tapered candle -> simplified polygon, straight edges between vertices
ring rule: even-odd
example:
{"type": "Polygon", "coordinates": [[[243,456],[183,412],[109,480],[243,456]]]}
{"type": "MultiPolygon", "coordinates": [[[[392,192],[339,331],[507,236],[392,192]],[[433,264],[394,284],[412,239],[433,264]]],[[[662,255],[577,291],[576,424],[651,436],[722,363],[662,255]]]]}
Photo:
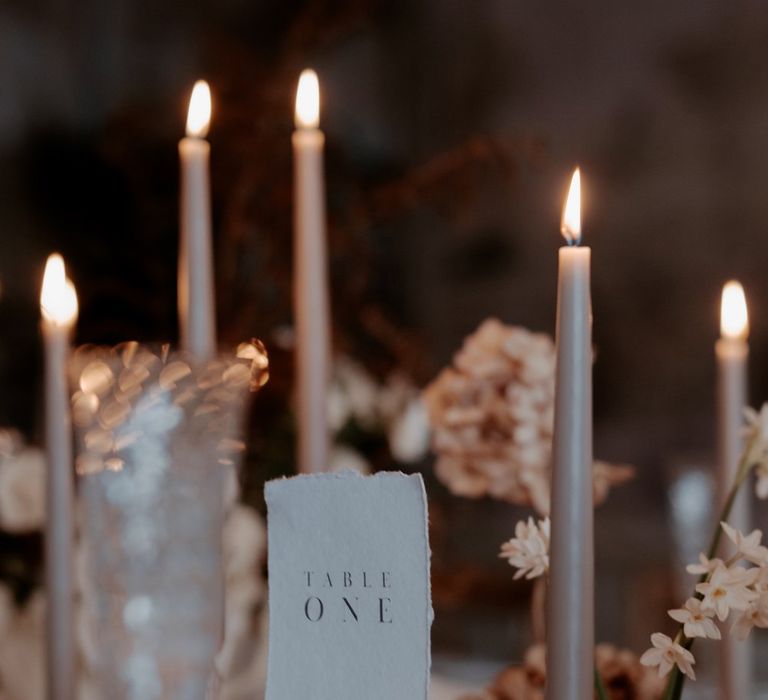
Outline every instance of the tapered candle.
{"type": "Polygon", "coordinates": [[[73,629],[73,469],[70,407],[67,377],[67,362],[69,354],[71,333],[78,314],[78,305],[74,286],[66,277],[64,262],[60,255],[54,254],[49,257],[46,265],[40,298],[45,361],[45,411],[48,466],[46,486],[47,512],[45,539],[45,563],[47,598],[47,693],[49,700],[75,700],[75,642],[73,629]]]}
{"type": "Polygon", "coordinates": [[[194,86],[190,100],[186,130],[187,135],[179,143],[180,169],[180,232],[178,286],[178,295],[181,343],[183,347],[202,361],[212,357],[216,350],[215,300],[211,226],[210,183],[209,161],[210,157],[210,145],[206,138],[210,124],[211,110],[211,98],[209,86],[205,81],[198,81],[194,86]]]}
{"type": "Polygon", "coordinates": [[[547,675],[546,700],[586,700],[593,697],[594,630],[592,436],[592,365],[590,267],[591,250],[581,246],[580,173],[578,169],[574,173],[563,215],[561,230],[568,244],[559,250],[559,269],[557,315],[557,355],[551,500],[551,542],[547,621],[547,664],[550,671],[547,675]]]}
{"type": "MultiPolygon", "coordinates": [[[[718,430],[717,513],[724,503],[732,486],[743,446],[742,432],[743,424],[743,410],[748,403],[747,388],[747,364],[749,349],[747,340],[749,327],[747,306],[743,288],[738,282],[730,281],[724,286],[721,301],[721,336],[715,347],[717,362],[718,388],[718,430]]],[[[752,638],[742,641],[729,634],[724,634],[720,646],[720,700],[739,700],[752,697],[752,638]]],[[[750,516],[749,489],[742,488],[732,507],[729,524],[745,532],[751,529],[750,516]]]]}
{"type": "Polygon", "coordinates": [[[326,222],[323,165],[324,134],[318,129],[320,100],[318,79],[314,71],[305,70],[300,77],[296,98],[295,120],[296,126],[292,139],[294,156],[294,310],[296,333],[296,355],[298,448],[297,452],[298,470],[304,473],[320,472],[328,469],[329,433],[326,407],[330,365],[330,320],[326,241],[326,222]]]}

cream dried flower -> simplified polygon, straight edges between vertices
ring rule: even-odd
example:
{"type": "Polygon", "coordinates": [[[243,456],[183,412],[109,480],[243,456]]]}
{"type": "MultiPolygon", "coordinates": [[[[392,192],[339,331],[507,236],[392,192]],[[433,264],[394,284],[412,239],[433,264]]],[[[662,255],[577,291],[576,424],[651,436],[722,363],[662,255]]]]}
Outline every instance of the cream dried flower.
{"type": "Polygon", "coordinates": [[[377,405],[378,395],[380,390],[375,380],[363,365],[349,357],[343,355],[335,358],[331,382],[328,395],[328,404],[331,427],[337,431],[343,428],[349,419],[354,419],[361,427],[368,428],[377,422],[377,405]]]}
{"type": "MultiPolygon", "coordinates": [[[[549,486],[554,407],[555,347],[550,336],[530,332],[524,328],[505,325],[495,319],[488,319],[465,341],[452,362],[425,390],[423,396],[432,429],[432,446],[437,456],[435,470],[438,477],[454,494],[469,497],[488,496],[535,508],[541,515],[549,512],[549,486]]],[[[629,468],[597,463],[594,470],[596,503],[604,499],[610,486],[624,481],[632,475],[629,468]]]]}
{"type": "Polygon", "coordinates": [[[362,454],[353,448],[342,444],[337,444],[332,446],[329,456],[329,471],[336,473],[347,471],[352,471],[364,475],[372,473],[372,467],[362,454]]]}
{"type": "Polygon", "coordinates": [[[727,567],[721,564],[717,566],[707,580],[696,585],[696,592],[702,595],[702,606],[713,610],[720,621],[724,621],[731,610],[745,611],[752,601],[756,599],[758,594],[750,588],[756,581],[758,576],[758,569],[748,569],[738,566],[727,567]]]}
{"type": "Polygon", "coordinates": [[[26,447],[0,458],[0,528],[10,532],[31,532],[42,528],[45,517],[45,502],[44,489],[46,460],[41,449],[26,447]]]}
{"type": "Polygon", "coordinates": [[[663,633],[653,633],[651,637],[652,647],[643,653],[640,659],[640,663],[649,667],[657,667],[659,677],[665,677],[676,665],[680,671],[693,680],[695,680],[695,673],[693,667],[695,659],[692,653],[663,633]]]}
{"type": "Polygon", "coordinates": [[[531,579],[536,578],[548,572],[549,564],[550,520],[546,518],[536,523],[533,518],[529,516],[528,521],[518,521],[515,530],[515,537],[502,544],[499,556],[507,560],[510,565],[518,569],[514,576],[515,580],[521,578],[531,579]]]}
{"type": "Polygon", "coordinates": [[[713,620],[714,612],[712,609],[703,607],[700,599],[696,598],[689,598],[686,602],[683,608],[668,611],[669,616],[674,620],[684,625],[684,634],[689,638],[697,637],[715,639],[721,639],[721,634],[719,629],[713,620]]]}
{"type": "Polygon", "coordinates": [[[417,397],[408,402],[402,412],[394,418],[390,426],[388,437],[390,452],[397,461],[404,463],[411,463],[422,459],[428,450],[430,434],[428,418],[425,407],[420,398],[417,397]]]}

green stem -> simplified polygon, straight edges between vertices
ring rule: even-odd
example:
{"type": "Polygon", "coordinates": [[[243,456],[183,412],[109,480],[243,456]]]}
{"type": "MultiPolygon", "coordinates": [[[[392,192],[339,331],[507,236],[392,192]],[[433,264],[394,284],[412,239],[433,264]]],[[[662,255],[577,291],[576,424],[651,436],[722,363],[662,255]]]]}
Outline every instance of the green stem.
{"type": "MultiPolygon", "coordinates": [[[[755,463],[752,459],[752,445],[750,442],[746,447],[741,457],[735,479],[727,498],[720,513],[710,544],[707,554],[708,559],[714,558],[718,552],[723,531],[720,522],[727,522],[739,489],[746,479],[755,463]]],[[[664,700],[680,700],[686,676],[685,676],[676,665],[671,672],[664,696],[664,700]]],[[[694,638],[687,638],[683,632],[683,625],[681,625],[675,638],[676,642],[681,644],[685,649],[690,650],[694,642],[694,638]]],[[[699,578],[698,583],[706,582],[710,575],[706,573],[699,578]]],[[[703,595],[694,590],[694,597],[702,599],[703,595]]]]}
{"type": "Polygon", "coordinates": [[[595,666],[594,672],[595,688],[599,700],[608,700],[607,692],[602,679],[596,667],[595,666]]]}

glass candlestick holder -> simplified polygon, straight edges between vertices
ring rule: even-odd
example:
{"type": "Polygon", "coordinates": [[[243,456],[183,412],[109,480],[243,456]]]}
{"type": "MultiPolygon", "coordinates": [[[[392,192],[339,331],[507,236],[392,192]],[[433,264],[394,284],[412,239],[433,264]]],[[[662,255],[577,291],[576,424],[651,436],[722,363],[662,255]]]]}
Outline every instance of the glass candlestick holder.
{"type": "Polygon", "coordinates": [[[85,659],[86,673],[100,697],[116,700],[201,700],[215,681],[214,660],[223,636],[222,527],[225,513],[224,484],[238,466],[245,445],[242,439],[244,416],[250,394],[267,380],[267,358],[262,345],[254,342],[241,345],[236,352],[198,365],[188,356],[129,343],[113,348],[79,348],[71,362],[73,422],[76,426],[82,560],[80,570],[84,634],[95,642],[85,659]]]}

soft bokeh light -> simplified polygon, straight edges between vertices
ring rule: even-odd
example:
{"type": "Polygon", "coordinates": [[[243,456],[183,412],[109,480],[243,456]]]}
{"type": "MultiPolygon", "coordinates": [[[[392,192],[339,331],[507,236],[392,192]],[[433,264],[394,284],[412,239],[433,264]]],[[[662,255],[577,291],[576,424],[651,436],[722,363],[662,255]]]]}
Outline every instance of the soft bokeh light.
{"type": "Polygon", "coordinates": [[[60,254],[55,253],[49,256],[46,263],[40,298],[41,311],[44,318],[55,325],[60,326],[68,326],[74,323],[78,314],[78,304],[76,292],[73,283],[67,279],[64,261],[60,254]]]}
{"type": "Polygon", "coordinates": [[[320,99],[319,84],[318,77],[314,70],[306,69],[300,75],[296,96],[295,117],[295,123],[298,128],[318,128],[319,124],[320,99]]]}
{"type": "Polygon", "coordinates": [[[571,246],[574,244],[578,245],[581,239],[581,191],[580,170],[577,166],[572,177],[568,195],[563,211],[561,223],[561,232],[571,246]]]}
{"type": "Polygon", "coordinates": [[[725,338],[738,339],[747,337],[749,329],[748,313],[745,295],[742,285],[738,282],[733,280],[726,283],[723,288],[721,300],[721,335],[725,338]]]}
{"type": "Polygon", "coordinates": [[[203,80],[199,80],[194,85],[189,104],[186,131],[188,137],[205,138],[208,134],[210,123],[212,107],[211,95],[209,86],[207,82],[203,80]]]}

